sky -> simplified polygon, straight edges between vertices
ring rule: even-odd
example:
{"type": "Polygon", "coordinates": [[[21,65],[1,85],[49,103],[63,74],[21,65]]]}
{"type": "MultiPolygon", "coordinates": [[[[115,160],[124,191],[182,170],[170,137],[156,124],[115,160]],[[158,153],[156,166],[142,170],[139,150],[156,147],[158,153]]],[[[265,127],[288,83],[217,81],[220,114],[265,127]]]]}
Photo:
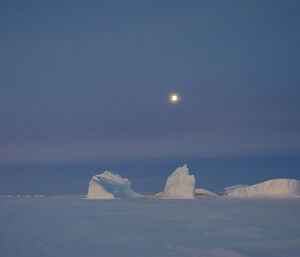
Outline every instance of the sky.
{"type": "Polygon", "coordinates": [[[245,184],[276,176],[300,179],[300,17],[300,5],[299,1],[137,1],[0,1],[0,193],[32,192],[63,193],[79,193],[94,173],[109,169],[135,180],[140,190],[155,190],[176,166],[187,163],[207,185],[218,190],[233,182],[245,184]],[[181,96],[181,102],[172,105],[168,100],[169,95],[175,92],[181,96]],[[55,185],[56,180],[65,181],[60,185],[55,185]],[[26,183],[21,182],[26,176],[26,183]]]}

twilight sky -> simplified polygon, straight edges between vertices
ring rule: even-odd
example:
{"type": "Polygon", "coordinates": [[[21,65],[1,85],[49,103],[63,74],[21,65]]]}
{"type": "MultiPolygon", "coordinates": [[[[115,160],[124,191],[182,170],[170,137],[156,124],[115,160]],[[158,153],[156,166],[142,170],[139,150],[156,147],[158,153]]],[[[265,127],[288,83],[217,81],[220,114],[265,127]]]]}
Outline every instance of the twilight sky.
{"type": "Polygon", "coordinates": [[[0,12],[0,166],[49,165],[156,159],[169,159],[252,158],[300,156],[300,1],[173,1],[0,1],[0,12]],[[178,105],[168,103],[168,95],[173,92],[180,93],[182,100],[178,105]]]}

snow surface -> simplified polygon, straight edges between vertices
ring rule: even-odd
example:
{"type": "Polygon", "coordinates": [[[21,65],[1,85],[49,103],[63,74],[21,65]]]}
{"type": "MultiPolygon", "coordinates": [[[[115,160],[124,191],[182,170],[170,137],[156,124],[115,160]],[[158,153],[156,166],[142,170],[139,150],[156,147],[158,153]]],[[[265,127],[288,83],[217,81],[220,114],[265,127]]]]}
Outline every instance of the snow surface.
{"type": "Polygon", "coordinates": [[[300,257],[300,199],[243,199],[222,197],[218,198],[197,198],[193,201],[179,200],[161,200],[157,198],[147,199],[128,199],[109,201],[90,201],[83,198],[67,197],[54,198],[50,197],[39,198],[17,197],[0,197],[0,257],[134,257],[288,257],[300,257]]]}
{"type": "Polygon", "coordinates": [[[249,186],[245,185],[238,185],[230,187],[225,188],[227,195],[231,197],[300,197],[300,181],[293,179],[275,179],[269,180],[264,182],[249,186]]]}
{"type": "Polygon", "coordinates": [[[212,192],[202,188],[199,188],[195,189],[195,191],[196,195],[201,196],[218,196],[218,195],[212,192]]]}
{"type": "Polygon", "coordinates": [[[195,191],[195,180],[194,175],[189,175],[189,170],[185,163],[185,165],[176,169],[168,178],[165,187],[164,191],[161,195],[162,198],[171,199],[194,199],[195,191]]]}
{"type": "Polygon", "coordinates": [[[90,199],[105,199],[128,198],[138,198],[143,196],[135,192],[131,188],[131,182],[126,178],[122,178],[121,176],[110,171],[106,171],[100,174],[93,176],[89,183],[88,193],[87,198],[90,199]]]}

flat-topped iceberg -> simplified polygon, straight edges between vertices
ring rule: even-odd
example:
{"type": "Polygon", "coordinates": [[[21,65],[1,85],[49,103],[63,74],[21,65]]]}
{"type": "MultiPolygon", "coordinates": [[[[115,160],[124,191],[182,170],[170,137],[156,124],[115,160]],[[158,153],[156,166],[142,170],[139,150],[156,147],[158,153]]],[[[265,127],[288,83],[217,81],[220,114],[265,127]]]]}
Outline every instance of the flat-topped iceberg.
{"type": "Polygon", "coordinates": [[[121,176],[110,171],[106,171],[100,174],[93,176],[89,183],[87,199],[105,199],[128,198],[138,198],[143,196],[135,192],[131,188],[131,182],[126,178],[122,178],[121,176]]]}
{"type": "Polygon", "coordinates": [[[165,187],[164,192],[159,195],[163,198],[172,199],[194,199],[195,191],[195,180],[194,175],[189,175],[189,170],[185,164],[184,166],[177,168],[168,178],[165,187]]]}
{"type": "Polygon", "coordinates": [[[264,182],[249,186],[245,185],[239,185],[225,188],[227,196],[234,197],[300,197],[300,181],[295,179],[275,179],[269,180],[264,182]]]}

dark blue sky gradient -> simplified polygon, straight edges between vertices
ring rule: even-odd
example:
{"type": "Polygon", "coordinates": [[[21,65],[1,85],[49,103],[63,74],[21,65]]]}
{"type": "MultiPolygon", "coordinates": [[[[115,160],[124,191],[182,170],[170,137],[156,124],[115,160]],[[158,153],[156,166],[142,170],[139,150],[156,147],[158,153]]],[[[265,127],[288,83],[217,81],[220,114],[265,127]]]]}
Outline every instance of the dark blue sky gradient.
{"type": "MultiPolygon", "coordinates": [[[[208,170],[214,170],[213,161],[232,160],[239,163],[237,171],[230,172],[231,163],[222,169],[222,162],[215,171],[216,178],[225,174],[233,181],[241,183],[272,177],[272,173],[287,177],[300,178],[300,73],[300,1],[259,1],[18,1],[1,1],[0,10],[0,180],[16,185],[12,178],[16,171],[26,173],[29,186],[38,166],[40,174],[65,174],[65,180],[73,169],[85,173],[76,178],[78,182],[104,166],[122,174],[122,166],[115,167],[114,163],[124,163],[123,173],[131,169],[130,177],[164,178],[177,164],[190,161],[194,170],[201,170],[202,163],[210,162],[208,170]],[[182,101],[176,105],[168,104],[168,95],[174,91],[181,95],[182,101]],[[252,174],[246,182],[235,181],[248,171],[252,174]],[[281,170],[268,164],[282,162],[281,170]],[[251,166],[251,160],[259,160],[259,164],[251,166]],[[143,163],[137,169],[134,162],[143,163]],[[163,172],[156,174],[151,168],[163,172]]],[[[218,189],[226,182],[214,181],[212,176],[206,183],[218,189]]]]}
{"type": "Polygon", "coordinates": [[[197,187],[205,188],[217,192],[223,192],[225,186],[229,186],[237,184],[253,184],[270,179],[279,178],[296,178],[300,179],[299,173],[300,157],[252,157],[234,159],[230,158],[206,159],[157,159],[126,161],[113,161],[83,164],[69,165],[51,165],[43,166],[39,165],[13,166],[0,166],[1,173],[0,188],[0,194],[86,194],[88,189],[88,183],[91,177],[107,169],[114,171],[131,180],[133,188],[139,192],[146,193],[163,190],[167,177],[179,166],[186,162],[190,169],[190,173],[195,175],[197,187]]]}

